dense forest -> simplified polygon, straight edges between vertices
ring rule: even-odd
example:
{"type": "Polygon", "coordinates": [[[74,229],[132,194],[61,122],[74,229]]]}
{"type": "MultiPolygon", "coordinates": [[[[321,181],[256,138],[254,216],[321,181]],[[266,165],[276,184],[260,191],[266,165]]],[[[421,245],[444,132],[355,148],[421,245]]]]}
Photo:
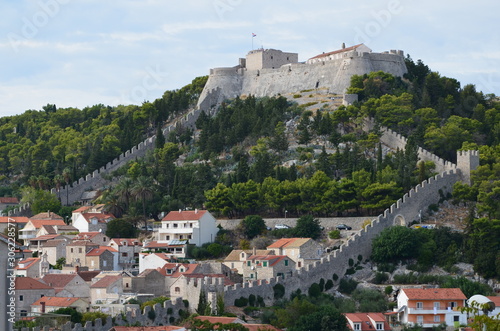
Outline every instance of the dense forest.
{"type": "MultiPolygon", "coordinates": [[[[110,185],[102,189],[97,202],[105,203],[110,213],[132,220],[157,218],[160,213],[183,208],[207,208],[219,216],[243,218],[248,215],[279,216],[290,215],[338,216],[373,215],[381,212],[412,187],[435,173],[432,162],[417,162],[417,146],[421,146],[450,161],[455,161],[456,149],[479,149],[481,157],[481,167],[473,173],[473,186],[456,184],[451,201],[468,205],[470,213],[464,238],[452,240],[463,252],[458,260],[470,262],[486,277],[497,277],[500,273],[500,245],[497,239],[500,227],[500,103],[494,95],[484,95],[472,85],[461,86],[459,82],[431,71],[421,60],[416,62],[407,56],[408,73],[402,78],[379,72],[353,77],[349,93],[358,93],[360,102],[335,109],[324,107],[311,111],[283,97],[263,98],[248,97],[224,102],[214,116],[202,113],[197,121],[195,130],[179,127],[165,139],[158,139],[155,148],[145,158],[132,161],[109,176],[110,185]],[[368,116],[375,118],[376,122],[408,137],[409,142],[405,150],[384,151],[379,140],[379,128],[369,132],[362,131],[362,121],[368,116]]],[[[68,183],[104,165],[119,154],[161,130],[165,124],[195,104],[207,78],[201,76],[180,90],[168,91],[159,99],[139,106],[92,106],[81,110],[73,108],[59,109],[54,105],[46,105],[41,111],[30,110],[21,115],[0,118],[0,196],[16,195],[34,203],[47,194],[42,191],[68,183]]],[[[49,207],[42,204],[38,209],[65,212],[56,198],[49,207]]],[[[427,238],[431,248],[433,238],[427,238]]]]}

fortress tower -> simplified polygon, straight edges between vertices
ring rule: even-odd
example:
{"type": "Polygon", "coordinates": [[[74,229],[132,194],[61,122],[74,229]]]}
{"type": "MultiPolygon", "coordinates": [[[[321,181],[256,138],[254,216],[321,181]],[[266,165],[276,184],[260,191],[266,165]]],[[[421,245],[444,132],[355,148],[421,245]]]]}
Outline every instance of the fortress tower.
{"type": "Polygon", "coordinates": [[[351,47],[343,47],[336,51],[320,54],[311,58],[305,62],[298,62],[298,54],[272,49],[260,49],[249,52],[245,59],[240,59],[238,66],[211,69],[208,80],[198,102],[198,109],[207,110],[214,108],[227,99],[231,99],[243,95],[253,95],[257,97],[272,96],[297,92],[302,90],[315,89],[325,89],[330,93],[343,94],[350,85],[352,75],[361,75],[376,71],[383,71],[396,76],[403,76],[407,71],[403,52],[394,50],[381,53],[376,53],[362,43],[351,47]]]}
{"type": "Polygon", "coordinates": [[[479,151],[457,151],[457,168],[460,172],[460,176],[462,181],[467,184],[471,186],[471,171],[477,169],[479,165],[479,151]]]}

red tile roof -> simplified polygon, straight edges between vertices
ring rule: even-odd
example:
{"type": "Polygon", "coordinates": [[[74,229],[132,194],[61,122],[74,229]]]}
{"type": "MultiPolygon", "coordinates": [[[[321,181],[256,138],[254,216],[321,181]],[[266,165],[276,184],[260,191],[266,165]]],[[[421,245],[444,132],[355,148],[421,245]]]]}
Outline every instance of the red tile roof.
{"type": "Polygon", "coordinates": [[[268,249],[271,248],[278,248],[295,247],[299,247],[306,243],[307,241],[312,240],[309,238],[282,238],[267,247],[268,249]]]}
{"type": "Polygon", "coordinates": [[[172,211],[167,214],[162,220],[163,221],[182,221],[195,220],[199,220],[204,214],[208,212],[207,210],[198,210],[196,211],[172,211]]]}
{"type": "Polygon", "coordinates": [[[313,59],[325,57],[335,54],[341,53],[354,50],[364,44],[358,44],[353,46],[352,46],[334,51],[326,53],[323,53],[313,57],[310,59],[313,59]]]}
{"type": "Polygon", "coordinates": [[[77,273],[84,281],[89,282],[101,272],[98,270],[93,270],[91,271],[78,271],[77,273]]]}
{"type": "Polygon", "coordinates": [[[18,263],[16,267],[13,269],[20,270],[26,270],[32,267],[38,262],[42,259],[38,258],[26,258],[28,259],[18,261],[18,263]]]}
{"type": "Polygon", "coordinates": [[[40,289],[44,290],[53,289],[53,288],[46,284],[38,280],[34,279],[30,277],[16,277],[15,280],[15,289],[18,290],[29,290],[40,289]]]}
{"type": "Polygon", "coordinates": [[[95,218],[97,219],[99,223],[106,223],[109,219],[113,219],[115,218],[113,214],[99,213],[82,213],[81,215],[83,216],[88,223],[90,223],[93,218],[95,218]]]}
{"type": "Polygon", "coordinates": [[[29,221],[33,226],[34,228],[39,229],[44,225],[66,225],[64,221],[65,220],[53,219],[30,219],[30,221],[29,221]]]}
{"type": "Polygon", "coordinates": [[[24,224],[28,223],[29,219],[30,218],[24,217],[14,217],[0,216],[0,223],[9,223],[13,221],[15,223],[20,224],[24,224]],[[10,222],[9,220],[10,218],[10,222]]]}
{"type": "Polygon", "coordinates": [[[19,204],[19,201],[17,197],[0,197],[0,203],[5,204],[19,204]]]}
{"type": "Polygon", "coordinates": [[[58,219],[63,220],[63,217],[52,212],[43,212],[30,217],[30,220],[54,220],[58,219]]]}
{"type": "Polygon", "coordinates": [[[137,327],[121,326],[115,326],[109,330],[112,331],[177,331],[186,330],[183,327],[170,325],[171,326],[141,326],[137,327]]]}
{"type": "Polygon", "coordinates": [[[56,289],[61,289],[68,285],[77,275],[75,274],[46,274],[41,280],[50,286],[56,289]]]}
{"type": "Polygon", "coordinates": [[[73,240],[88,240],[92,239],[96,236],[103,233],[99,232],[95,231],[97,232],[81,232],[74,237],[73,240]]]}
{"type": "Polygon", "coordinates": [[[277,264],[279,262],[289,257],[285,255],[268,255],[262,256],[254,255],[256,256],[251,256],[246,260],[259,261],[269,261],[269,266],[273,266],[277,264]]]}
{"type": "Polygon", "coordinates": [[[439,288],[421,289],[417,289],[413,288],[411,289],[400,289],[405,293],[409,300],[447,300],[454,299],[463,300],[467,299],[463,292],[458,288],[439,288]]]}
{"type": "Polygon", "coordinates": [[[127,246],[131,246],[142,245],[142,243],[139,239],[135,238],[113,238],[109,241],[111,242],[115,242],[118,246],[124,246],[123,242],[124,243],[125,241],[127,246]]]}
{"type": "Polygon", "coordinates": [[[91,288],[106,288],[113,284],[119,280],[120,280],[123,278],[119,275],[107,275],[109,276],[105,276],[93,284],[92,283],[91,288]]]}
{"type": "Polygon", "coordinates": [[[32,304],[32,306],[37,306],[41,305],[41,302],[45,302],[46,307],[47,306],[54,307],[69,307],[75,303],[76,301],[81,300],[80,298],[76,297],[50,297],[44,296],[32,304]]]}
{"type": "Polygon", "coordinates": [[[30,242],[37,241],[45,241],[53,239],[58,237],[61,235],[55,234],[46,234],[48,235],[44,235],[33,238],[29,240],[30,242]]]}
{"type": "Polygon", "coordinates": [[[98,248],[94,248],[85,255],[88,256],[98,256],[102,255],[105,251],[115,252],[119,252],[117,250],[109,246],[99,246],[98,248]]]}
{"type": "MultiPolygon", "coordinates": [[[[344,315],[348,321],[355,323],[361,323],[361,331],[366,331],[370,330],[371,331],[376,330],[376,323],[383,323],[383,330],[390,330],[390,327],[383,313],[344,313],[344,315]]],[[[349,329],[353,330],[352,329],[350,324],[348,324],[349,329]]]]}

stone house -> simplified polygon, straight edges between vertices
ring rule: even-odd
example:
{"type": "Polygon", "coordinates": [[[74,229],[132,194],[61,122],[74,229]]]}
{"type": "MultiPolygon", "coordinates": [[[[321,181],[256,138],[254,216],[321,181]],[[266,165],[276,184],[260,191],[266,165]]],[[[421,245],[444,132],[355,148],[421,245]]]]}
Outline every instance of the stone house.
{"type": "Polygon", "coordinates": [[[56,234],[65,235],[71,235],[72,232],[73,234],[79,230],[71,225],[65,225],[67,224],[63,225],[43,225],[41,229],[38,231],[37,235],[39,236],[56,234]]]}
{"type": "Polygon", "coordinates": [[[164,253],[153,253],[147,254],[142,252],[139,256],[139,273],[140,273],[148,269],[156,269],[161,268],[168,263],[176,260],[174,256],[164,253]]]}
{"type": "Polygon", "coordinates": [[[243,266],[246,262],[249,257],[253,255],[263,256],[266,255],[274,255],[274,250],[259,250],[255,249],[253,250],[234,250],[224,259],[223,264],[228,267],[233,271],[239,274],[243,274],[243,266]]]}
{"type": "Polygon", "coordinates": [[[63,240],[70,241],[70,238],[63,235],[55,234],[49,234],[47,235],[41,235],[36,237],[32,239],[30,239],[30,246],[29,246],[32,251],[41,253],[43,252],[43,248],[46,244],[48,242],[54,240],[63,240]]]}
{"type": "Polygon", "coordinates": [[[15,280],[16,309],[16,311],[20,316],[27,316],[27,314],[31,312],[31,305],[35,302],[41,298],[45,296],[55,296],[55,290],[48,285],[36,279],[29,277],[16,277],[15,280]]]}
{"type": "Polygon", "coordinates": [[[466,305],[466,297],[459,288],[404,288],[399,291],[397,298],[397,317],[399,322],[411,326],[419,325],[425,328],[432,328],[444,323],[449,326],[453,326],[457,327],[462,324],[467,324],[467,314],[460,311],[460,308],[466,305]]]}
{"type": "Polygon", "coordinates": [[[102,212],[87,212],[83,213],[74,214],[75,218],[72,219],[72,225],[77,228],[79,232],[101,232],[105,233],[107,229],[107,223],[115,218],[113,214],[102,212]]]}
{"type": "Polygon", "coordinates": [[[18,205],[19,203],[19,201],[17,197],[0,197],[0,215],[2,215],[4,210],[9,207],[13,207],[18,205]]]}
{"type": "Polygon", "coordinates": [[[261,256],[257,255],[253,255],[248,257],[243,266],[243,280],[250,280],[267,279],[276,277],[289,278],[296,267],[296,263],[286,255],[265,255],[261,256]]]}
{"type": "Polygon", "coordinates": [[[66,247],[71,241],[65,237],[60,239],[52,239],[45,242],[41,248],[41,255],[47,254],[49,264],[55,265],[60,258],[66,258],[66,247]]]}
{"type": "Polygon", "coordinates": [[[111,239],[104,234],[104,233],[96,231],[92,232],[81,232],[74,237],[73,240],[75,241],[80,240],[89,241],[96,244],[105,246],[109,244],[110,240],[111,239]]]}
{"type": "Polygon", "coordinates": [[[9,223],[14,223],[18,230],[21,229],[28,223],[29,219],[26,217],[14,217],[0,216],[0,233],[3,233],[8,226],[9,223]]]}
{"type": "Polygon", "coordinates": [[[296,268],[299,269],[308,264],[312,264],[316,261],[320,260],[324,253],[321,244],[310,238],[282,238],[267,247],[268,250],[274,250],[276,255],[285,255],[287,256],[296,263],[296,268]]]}
{"type": "Polygon", "coordinates": [[[61,308],[72,308],[81,313],[86,313],[89,309],[89,303],[81,298],[73,297],[56,297],[46,296],[41,298],[32,304],[31,307],[32,312],[37,313],[47,312],[51,312],[61,308]]]}
{"type": "Polygon", "coordinates": [[[85,266],[86,260],[86,254],[90,251],[95,248],[99,248],[99,244],[96,244],[89,241],[85,241],[79,240],[81,241],[74,241],[70,243],[66,246],[66,264],[73,266],[85,266]]]}
{"type": "Polygon", "coordinates": [[[19,237],[20,240],[24,240],[24,245],[28,247],[30,240],[38,236],[38,232],[41,230],[44,225],[48,225],[55,226],[57,225],[62,226],[66,225],[62,219],[36,219],[30,218],[27,224],[20,230],[19,237]]]}
{"type": "Polygon", "coordinates": [[[157,229],[156,235],[158,242],[167,242],[173,240],[188,240],[190,244],[200,246],[206,243],[213,242],[219,229],[217,228],[215,218],[206,210],[196,210],[192,211],[171,211],[161,220],[161,228],[157,229]]]}
{"type": "Polygon", "coordinates": [[[165,242],[151,241],[147,242],[143,244],[142,251],[161,252],[166,253],[172,256],[179,258],[185,258],[187,253],[188,240],[170,240],[165,242]]]}
{"type": "Polygon", "coordinates": [[[142,243],[138,239],[122,238],[114,238],[109,241],[108,246],[114,248],[118,253],[118,263],[120,267],[127,269],[131,267],[139,262],[139,254],[142,250],[142,243]]]}
{"type": "Polygon", "coordinates": [[[123,293],[123,281],[121,275],[105,275],[104,277],[100,278],[93,283],[90,287],[90,297],[92,305],[99,304],[119,303],[119,299],[123,293]]]}
{"type": "Polygon", "coordinates": [[[55,290],[55,294],[52,296],[65,297],[77,297],[89,299],[90,295],[90,286],[77,274],[50,273],[43,276],[40,280],[55,290]]]}
{"type": "Polygon", "coordinates": [[[122,275],[123,283],[123,289],[125,293],[153,294],[155,297],[160,296],[164,296],[166,293],[165,284],[166,278],[160,271],[152,269],[148,269],[136,276],[130,275],[122,275]]]}
{"type": "Polygon", "coordinates": [[[28,258],[18,261],[17,265],[14,268],[14,273],[15,273],[17,277],[26,277],[37,278],[41,276],[41,258],[36,258],[30,257],[32,258],[28,258]]]}
{"type": "Polygon", "coordinates": [[[348,323],[348,327],[350,330],[361,331],[388,331],[392,330],[384,314],[382,313],[346,313],[342,314],[346,317],[348,323]]]}
{"type": "Polygon", "coordinates": [[[115,270],[119,270],[118,263],[118,251],[111,247],[107,246],[99,246],[88,251],[85,257],[85,264],[82,266],[86,266],[90,269],[106,271],[115,270]]]}

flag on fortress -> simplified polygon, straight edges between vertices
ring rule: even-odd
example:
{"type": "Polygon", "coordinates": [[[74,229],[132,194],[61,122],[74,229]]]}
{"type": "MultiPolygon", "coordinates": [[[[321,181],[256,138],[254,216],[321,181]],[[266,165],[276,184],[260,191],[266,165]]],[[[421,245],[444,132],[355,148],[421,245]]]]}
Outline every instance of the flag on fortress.
{"type": "Polygon", "coordinates": [[[254,33],[252,33],[252,37],[256,37],[257,35],[254,33]]]}

